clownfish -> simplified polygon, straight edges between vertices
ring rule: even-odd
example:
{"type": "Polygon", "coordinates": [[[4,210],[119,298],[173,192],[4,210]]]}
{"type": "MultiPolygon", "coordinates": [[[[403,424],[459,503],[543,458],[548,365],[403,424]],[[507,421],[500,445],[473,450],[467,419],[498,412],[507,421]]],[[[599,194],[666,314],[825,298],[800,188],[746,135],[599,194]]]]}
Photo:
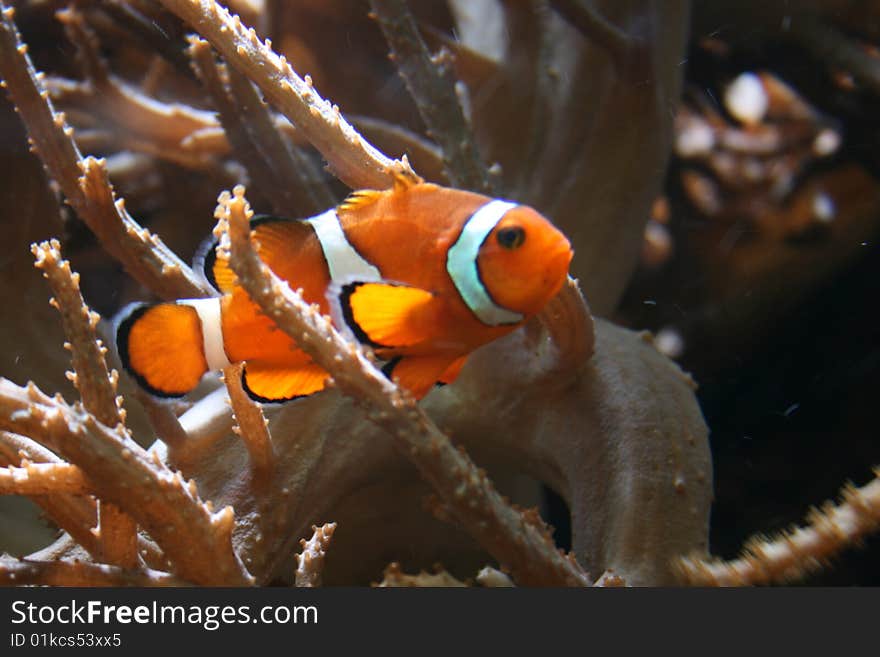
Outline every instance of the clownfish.
{"type": "MultiPolygon", "coordinates": [[[[357,190],[338,206],[306,220],[256,215],[251,222],[261,259],[279,276],[331,318],[336,328],[371,348],[383,362],[384,373],[420,400],[437,383],[452,383],[471,351],[516,329],[539,311],[562,288],[573,253],[567,238],[532,207],[427,183],[408,183],[384,191],[357,190]]],[[[220,297],[130,306],[116,320],[116,344],[123,366],[145,390],[158,397],[180,397],[193,389],[205,373],[243,361],[242,386],[253,400],[264,403],[287,401],[321,391],[329,375],[268,318],[240,287],[225,257],[216,251],[216,239],[196,256],[196,267],[220,293],[220,297]]]]}

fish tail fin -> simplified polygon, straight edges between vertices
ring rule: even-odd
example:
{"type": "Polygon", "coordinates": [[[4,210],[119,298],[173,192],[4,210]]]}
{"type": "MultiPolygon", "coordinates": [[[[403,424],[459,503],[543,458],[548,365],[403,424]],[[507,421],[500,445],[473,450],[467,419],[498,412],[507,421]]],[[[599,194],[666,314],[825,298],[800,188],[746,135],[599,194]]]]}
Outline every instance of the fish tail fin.
{"type": "Polygon", "coordinates": [[[180,397],[194,388],[209,368],[204,351],[204,340],[201,319],[196,308],[185,303],[170,303],[148,304],[137,303],[127,306],[116,318],[116,345],[123,367],[145,390],[158,397],[180,397]]]}

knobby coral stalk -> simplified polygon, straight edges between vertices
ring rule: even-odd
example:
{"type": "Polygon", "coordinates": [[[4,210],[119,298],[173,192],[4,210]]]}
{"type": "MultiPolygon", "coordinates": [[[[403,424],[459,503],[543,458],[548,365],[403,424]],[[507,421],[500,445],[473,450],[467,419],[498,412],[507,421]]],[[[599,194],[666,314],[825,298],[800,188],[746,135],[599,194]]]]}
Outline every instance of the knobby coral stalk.
{"type": "MultiPolygon", "coordinates": [[[[79,275],[71,271],[69,263],[62,259],[58,240],[31,246],[36,259],[35,266],[43,272],[54,294],[52,304],[61,312],[63,328],[72,354],[73,372],[68,375],[80,393],[84,408],[102,424],[124,430],[124,412],[121,408],[121,398],[116,395],[117,372],[109,370],[104,357],[106,349],[96,335],[95,328],[100,318],[98,314],[90,311],[79,291],[79,275]]],[[[112,505],[99,502],[97,534],[102,546],[101,561],[130,568],[137,565],[137,528],[132,519],[112,505]]]]}
{"type": "Polygon", "coordinates": [[[39,155],[51,177],[57,181],[70,205],[95,234],[109,253],[121,262],[134,278],[163,298],[200,297],[213,294],[209,287],[198,280],[190,269],[156,237],[141,227],[125,210],[122,200],[117,201],[107,175],[105,161],[89,157],[83,159],[73,139],[73,130],[66,125],[64,114],[56,113],[42,82],[42,76],[36,73],[13,21],[13,10],[0,3],[2,18],[0,22],[0,74],[26,128],[34,149],[39,155]]]}
{"type": "Polygon", "coordinates": [[[222,248],[230,248],[230,265],[247,293],[277,325],[297,341],[298,345],[332,376],[336,386],[368,407],[368,418],[389,432],[402,452],[406,454],[453,512],[456,518],[497,560],[508,568],[517,582],[524,585],[588,585],[588,578],[576,562],[558,551],[546,531],[541,531],[505,502],[485,474],[443,434],[410,396],[403,393],[374,366],[362,348],[342,337],[333,327],[329,319],[307,303],[260,260],[252,242],[248,221],[250,214],[242,187],[237,187],[233,196],[226,192],[221,195],[217,212],[222,248]]]}
{"type": "Polygon", "coordinates": [[[90,491],[87,479],[79,467],[65,463],[32,463],[24,461],[20,467],[11,466],[5,469],[0,469],[0,494],[33,495],[55,494],[60,493],[87,495],[90,491]]]}
{"type": "Polygon", "coordinates": [[[238,364],[227,367],[224,371],[224,379],[237,425],[233,427],[233,431],[241,437],[248,451],[254,471],[256,481],[267,481],[271,475],[275,458],[266,420],[260,407],[247,396],[242,384],[243,365],[238,364]]]}
{"type": "Polygon", "coordinates": [[[875,468],[875,478],[860,489],[849,485],[843,489],[841,502],[838,506],[829,502],[821,509],[813,509],[807,517],[807,526],[785,532],[772,539],[757,537],[747,542],[741,557],[732,561],[713,561],[695,558],[683,559],[677,564],[680,575],[687,584],[702,586],[743,586],[774,583],[798,579],[820,567],[843,549],[856,543],[864,537],[880,528],[880,468],[875,468]]]}
{"type": "Polygon", "coordinates": [[[27,559],[18,559],[0,558],[0,585],[11,586],[36,585],[42,586],[109,587],[129,586],[146,587],[169,586],[189,586],[186,581],[167,573],[148,569],[128,570],[122,568],[100,564],[93,564],[77,561],[60,560],[56,561],[38,561],[27,559]]]}
{"type": "Polygon", "coordinates": [[[300,544],[302,548],[302,552],[296,556],[297,566],[295,573],[295,586],[300,587],[317,587],[321,585],[321,579],[326,552],[337,526],[335,522],[325,524],[320,527],[312,526],[313,536],[309,540],[301,539],[300,544]]]}
{"type": "Polygon", "coordinates": [[[166,468],[155,452],[150,455],[124,433],[101,424],[78,405],[70,406],[59,397],[49,398],[32,384],[22,388],[0,377],[0,428],[34,437],[69,461],[81,467],[93,484],[97,495],[126,511],[152,536],[173,565],[175,573],[198,585],[249,585],[254,581],[233,550],[231,540],[235,517],[230,506],[214,514],[200,499],[194,481],[185,482],[182,477],[166,468]]]}
{"type": "MultiPolygon", "coordinates": [[[[51,495],[33,495],[33,501],[45,511],[51,521],[63,530],[97,560],[103,552],[99,539],[91,530],[97,523],[97,504],[94,498],[81,495],[71,495],[59,492],[51,495]]],[[[0,430],[0,465],[20,465],[25,459],[33,463],[63,464],[62,460],[54,453],[24,436],[0,430]]]]}
{"type": "Polygon", "coordinates": [[[273,52],[268,42],[263,43],[252,28],[245,26],[239,18],[212,0],[160,0],[164,6],[193,27],[220,52],[229,64],[235,67],[259,87],[268,101],[291,121],[324,157],[337,177],[350,187],[383,189],[392,186],[395,175],[403,175],[414,180],[418,178],[405,160],[391,160],[363,139],[343,117],[336,106],[323,99],[313,88],[309,78],[301,79],[284,58],[273,52]]]}
{"type": "Polygon", "coordinates": [[[437,141],[442,151],[446,173],[453,186],[486,193],[493,191],[488,171],[478,152],[471,128],[465,117],[455,89],[456,80],[449,51],[442,49],[433,57],[420,35],[415,21],[404,0],[370,0],[371,6],[391,50],[391,55],[415,102],[431,137],[437,141]]]}

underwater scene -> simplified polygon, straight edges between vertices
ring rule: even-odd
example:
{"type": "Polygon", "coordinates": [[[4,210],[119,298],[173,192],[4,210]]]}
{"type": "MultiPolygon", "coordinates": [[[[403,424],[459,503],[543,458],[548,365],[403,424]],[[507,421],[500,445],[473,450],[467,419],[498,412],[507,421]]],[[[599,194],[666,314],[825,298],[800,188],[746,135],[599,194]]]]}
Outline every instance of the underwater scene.
{"type": "Polygon", "coordinates": [[[876,586],[880,584],[880,445],[873,420],[880,383],[880,5],[862,0],[296,0],[84,0],[1,0],[0,30],[0,509],[0,584],[66,586],[634,586],[876,586]]]}

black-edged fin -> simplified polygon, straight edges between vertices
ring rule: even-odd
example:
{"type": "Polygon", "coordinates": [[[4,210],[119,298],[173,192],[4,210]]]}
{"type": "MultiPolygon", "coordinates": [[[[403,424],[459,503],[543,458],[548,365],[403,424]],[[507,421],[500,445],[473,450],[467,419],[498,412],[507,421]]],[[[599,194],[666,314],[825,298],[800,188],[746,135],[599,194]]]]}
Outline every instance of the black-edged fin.
{"type": "Polygon", "coordinates": [[[189,306],[170,303],[156,304],[136,304],[126,307],[116,318],[116,345],[123,367],[143,388],[156,397],[165,398],[180,397],[194,388],[208,369],[203,349],[203,336],[201,323],[197,311],[189,306]]]}
{"type": "MultiPolygon", "coordinates": [[[[304,220],[265,215],[255,215],[251,220],[250,225],[259,245],[259,257],[276,273],[284,272],[284,264],[290,262],[291,246],[311,232],[304,220]]],[[[218,241],[216,237],[211,236],[202,243],[194,256],[193,265],[203,278],[221,293],[230,293],[235,285],[236,277],[229,265],[227,257],[218,256],[216,248],[218,241]]]]}
{"type": "Polygon", "coordinates": [[[423,356],[405,357],[392,360],[382,371],[400,386],[408,390],[418,399],[424,397],[436,383],[441,382],[441,378],[454,362],[460,360],[445,356],[423,356]]]}
{"type": "MultiPolygon", "coordinates": [[[[215,276],[214,270],[217,257],[216,250],[218,240],[212,233],[202,241],[196,250],[192,260],[192,266],[194,271],[198,277],[220,293],[229,292],[234,281],[234,276],[230,279],[224,279],[218,282],[215,276]]],[[[232,274],[231,270],[226,266],[226,272],[232,274]]]]}
{"type": "Polygon", "coordinates": [[[352,332],[357,340],[374,348],[399,348],[415,345],[428,339],[436,332],[436,297],[429,291],[406,285],[387,282],[370,282],[354,281],[337,286],[331,286],[332,306],[338,305],[341,320],[352,332]]]}
{"type": "Polygon", "coordinates": [[[323,368],[311,362],[295,369],[284,368],[267,364],[257,361],[249,361],[244,365],[242,377],[242,387],[252,400],[262,403],[280,403],[311,395],[324,389],[328,374],[323,368]]]}

